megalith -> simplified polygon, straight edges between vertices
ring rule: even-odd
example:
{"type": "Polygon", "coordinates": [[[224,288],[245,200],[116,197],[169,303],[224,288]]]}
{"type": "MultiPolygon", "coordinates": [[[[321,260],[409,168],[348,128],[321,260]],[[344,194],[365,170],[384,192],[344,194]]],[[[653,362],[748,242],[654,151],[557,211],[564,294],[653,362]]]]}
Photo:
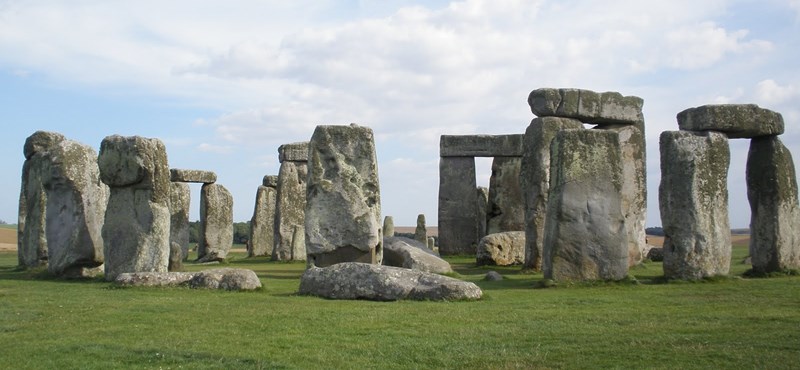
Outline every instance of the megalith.
{"type": "Polygon", "coordinates": [[[721,104],[717,105],[706,105],[687,109],[677,114],[679,129],[687,131],[717,131],[726,134],[728,138],[750,138],[779,135],[784,132],[784,122],[781,114],[758,106],[754,104],[721,104]]]}
{"type": "Polygon", "coordinates": [[[376,154],[373,131],[369,128],[352,124],[348,126],[317,126],[310,141],[305,226],[305,242],[309,267],[324,267],[343,262],[361,262],[381,264],[383,239],[381,223],[380,194],[376,154]]]}
{"type": "Polygon", "coordinates": [[[274,235],[278,180],[278,176],[265,176],[257,191],[253,216],[251,220],[248,247],[248,257],[263,256],[272,256],[275,240],[274,235]]]}
{"type": "Polygon", "coordinates": [[[795,168],[791,154],[776,135],[752,138],[748,155],[746,175],[748,199],[751,207],[751,229],[750,250],[753,271],[757,273],[768,273],[800,268],[800,210],[798,206],[798,191],[795,168]]]}
{"type": "Polygon", "coordinates": [[[300,234],[304,234],[303,230],[305,219],[306,193],[306,186],[308,167],[308,142],[293,143],[281,145],[278,150],[281,164],[279,171],[276,199],[275,227],[274,236],[274,248],[272,254],[272,260],[285,261],[294,260],[301,261],[306,259],[306,252],[300,248],[292,248],[302,244],[294,241],[295,229],[300,228],[300,234]]]}
{"type": "Polygon", "coordinates": [[[385,238],[389,238],[394,237],[395,232],[393,218],[392,216],[385,216],[383,226],[383,233],[385,238]]]}
{"type": "Polygon", "coordinates": [[[424,214],[419,214],[417,218],[415,231],[414,240],[415,240],[423,244],[427,244],[427,232],[425,216],[424,214]]]}
{"type": "Polygon", "coordinates": [[[731,248],[728,203],[727,178],[730,159],[728,140],[724,133],[714,132],[665,131],[660,135],[661,180],[659,191],[659,201],[662,224],[665,235],[663,251],[664,256],[663,265],[665,277],[671,279],[699,279],[711,276],[728,274],[730,264],[731,248]]]}
{"type": "Polygon", "coordinates": [[[492,162],[487,211],[487,234],[491,234],[512,231],[525,231],[524,218],[525,208],[520,183],[520,173],[522,157],[495,157],[492,162]]]}
{"type": "Polygon", "coordinates": [[[191,197],[191,192],[188,184],[181,182],[172,182],[170,185],[170,201],[169,205],[170,213],[170,250],[169,271],[179,271],[182,265],[182,261],[188,258],[190,229],[189,216],[191,197]]]}
{"type": "Polygon", "coordinates": [[[544,277],[558,281],[619,280],[626,277],[628,270],[628,249],[625,219],[622,208],[622,175],[621,152],[618,134],[612,131],[575,129],[558,132],[551,146],[550,192],[548,199],[543,250],[544,258],[543,265],[544,277]]]}
{"type": "Polygon", "coordinates": [[[20,201],[18,254],[20,265],[28,267],[47,265],[49,272],[58,276],[79,277],[96,274],[96,268],[104,263],[102,227],[109,194],[108,187],[101,182],[96,153],[91,147],[68,139],[58,133],[38,131],[26,139],[24,149],[25,161],[23,168],[20,201]]]}
{"type": "Polygon", "coordinates": [[[479,243],[476,258],[476,263],[478,266],[487,265],[495,265],[502,266],[519,265],[523,264],[525,255],[525,231],[508,231],[499,233],[490,234],[483,237],[479,243]]]}
{"type": "Polygon", "coordinates": [[[112,281],[119,273],[130,272],[167,272],[170,247],[170,177],[165,146],[160,140],[136,136],[128,137],[113,135],[105,138],[102,142],[98,161],[101,180],[110,187],[111,191],[102,232],[104,244],[105,264],[105,280],[112,281]]]}
{"type": "Polygon", "coordinates": [[[204,262],[224,260],[233,245],[233,196],[223,185],[206,183],[201,187],[200,215],[200,232],[198,244],[198,261],[204,262]]]}
{"type": "Polygon", "coordinates": [[[477,213],[475,217],[476,221],[477,229],[478,229],[477,234],[479,240],[484,237],[487,233],[487,215],[489,204],[489,188],[480,186],[477,189],[477,213]]]}

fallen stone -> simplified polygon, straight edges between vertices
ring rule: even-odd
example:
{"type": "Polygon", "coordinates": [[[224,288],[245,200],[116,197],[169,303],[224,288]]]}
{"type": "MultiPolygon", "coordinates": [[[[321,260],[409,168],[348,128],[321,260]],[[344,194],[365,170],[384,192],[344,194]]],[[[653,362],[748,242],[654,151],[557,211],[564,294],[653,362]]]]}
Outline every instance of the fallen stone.
{"type": "Polygon", "coordinates": [[[654,247],[649,250],[646,256],[646,258],[654,262],[662,262],[664,259],[663,248],[658,247],[654,247]]]}
{"type": "Polygon", "coordinates": [[[501,281],[505,279],[502,275],[495,271],[490,271],[485,275],[484,280],[487,281],[501,281]]]}
{"type": "Polygon", "coordinates": [[[217,176],[214,172],[208,171],[197,170],[175,169],[170,169],[170,181],[174,182],[197,183],[211,184],[217,182],[217,176]]]}
{"type": "Polygon", "coordinates": [[[384,238],[384,265],[411,269],[421,271],[441,274],[450,273],[453,271],[449,263],[439,257],[431,250],[426,246],[413,239],[398,237],[384,238]]]}
{"type": "Polygon", "coordinates": [[[522,157],[495,157],[492,163],[488,200],[486,234],[492,234],[510,231],[525,231],[525,209],[520,182],[520,173],[522,157]]]}
{"type": "Polygon", "coordinates": [[[525,231],[511,231],[505,232],[490,234],[482,238],[478,247],[476,261],[478,266],[485,265],[496,265],[501,266],[520,265],[524,263],[525,253],[525,231]]]}
{"type": "Polygon", "coordinates": [[[185,284],[194,277],[194,273],[184,272],[135,272],[133,273],[120,273],[114,280],[114,284],[118,286],[128,287],[129,286],[156,287],[173,287],[185,284]]]}
{"type": "Polygon", "coordinates": [[[678,113],[677,117],[679,128],[685,131],[716,131],[725,133],[730,138],[749,138],[778,135],[784,133],[784,122],[781,114],[767,109],[761,108],[754,104],[723,104],[721,105],[706,105],[694,108],[690,108],[678,113]]]}
{"type": "Polygon", "coordinates": [[[229,191],[223,186],[218,184],[204,184],[201,189],[200,220],[200,237],[198,243],[198,262],[205,262],[225,259],[232,246],[233,240],[233,198],[229,191]]]}
{"type": "Polygon", "coordinates": [[[477,285],[452,278],[430,273],[395,267],[361,263],[346,262],[323,268],[313,267],[309,269],[302,275],[299,294],[315,296],[332,299],[360,299],[376,301],[415,300],[450,301],[465,300],[476,300],[482,298],[482,292],[477,285]]]}
{"type": "Polygon", "coordinates": [[[602,125],[609,124],[636,124],[643,121],[642,116],[643,99],[635,96],[623,96],[617,92],[606,92],[598,93],[593,91],[580,89],[564,89],[542,88],[531,91],[528,100],[532,112],[539,117],[556,117],[576,119],[582,122],[602,125]]]}
{"type": "Polygon", "coordinates": [[[234,291],[254,290],[263,287],[256,274],[251,270],[227,268],[222,268],[191,273],[181,272],[151,272],[123,273],[118,275],[114,281],[115,285],[126,287],[134,286],[157,287],[169,287],[186,286],[196,289],[220,289],[234,291]]]}

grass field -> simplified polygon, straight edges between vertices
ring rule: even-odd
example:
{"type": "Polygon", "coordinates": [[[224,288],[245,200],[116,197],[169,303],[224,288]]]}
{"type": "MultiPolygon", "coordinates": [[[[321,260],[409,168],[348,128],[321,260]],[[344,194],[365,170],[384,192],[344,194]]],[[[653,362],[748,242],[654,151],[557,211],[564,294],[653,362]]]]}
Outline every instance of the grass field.
{"type": "MultiPolygon", "coordinates": [[[[631,271],[641,284],[588,284],[534,290],[542,275],[519,274],[518,268],[494,268],[508,278],[500,282],[481,281],[488,268],[474,268],[474,259],[463,257],[448,258],[463,279],[479,283],[486,297],[478,302],[399,302],[335,301],[295,295],[304,263],[276,263],[235,254],[229,266],[254,269],[266,287],[262,291],[243,293],[166,288],[113,288],[102,280],[82,281],[47,280],[42,273],[16,271],[16,253],[0,252],[0,368],[26,369],[117,368],[378,368],[501,368],[651,368],[670,369],[745,368],[784,369],[800,367],[800,276],[765,279],[728,278],[696,283],[656,283],[662,272],[660,263],[648,263],[631,271]]],[[[739,276],[749,267],[739,263],[748,252],[745,244],[734,247],[732,275],[739,276]]],[[[187,264],[189,271],[215,267],[187,264]]]]}

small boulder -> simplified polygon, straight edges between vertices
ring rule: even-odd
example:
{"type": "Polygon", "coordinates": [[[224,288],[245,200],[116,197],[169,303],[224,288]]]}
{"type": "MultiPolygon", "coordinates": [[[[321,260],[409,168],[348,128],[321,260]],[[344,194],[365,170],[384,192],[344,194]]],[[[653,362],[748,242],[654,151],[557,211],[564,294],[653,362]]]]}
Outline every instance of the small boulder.
{"type": "Polygon", "coordinates": [[[657,247],[653,247],[648,251],[647,255],[647,259],[648,259],[654,262],[662,262],[664,258],[663,252],[663,248],[657,247]]]}
{"type": "Polygon", "coordinates": [[[505,266],[523,264],[525,260],[525,231],[511,231],[507,232],[489,234],[481,239],[477,251],[477,265],[492,265],[505,266]]]}
{"type": "Polygon", "coordinates": [[[505,279],[502,275],[495,271],[490,271],[485,275],[484,280],[487,281],[501,281],[505,279]]]}
{"type": "Polygon", "coordinates": [[[431,250],[421,243],[412,239],[401,237],[384,238],[384,265],[411,269],[421,271],[441,274],[445,273],[449,273],[453,271],[449,263],[439,257],[431,250]]]}
{"type": "Polygon", "coordinates": [[[243,290],[254,290],[262,287],[262,284],[253,270],[228,268],[222,268],[220,269],[207,270],[196,273],[188,283],[189,287],[195,288],[219,289],[240,291],[243,290]]]}

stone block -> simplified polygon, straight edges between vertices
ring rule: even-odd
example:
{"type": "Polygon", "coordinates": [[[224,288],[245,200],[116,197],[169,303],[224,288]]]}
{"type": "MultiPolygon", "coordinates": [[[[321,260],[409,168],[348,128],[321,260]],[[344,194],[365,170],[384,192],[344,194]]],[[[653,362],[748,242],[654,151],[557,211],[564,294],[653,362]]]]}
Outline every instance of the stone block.
{"type": "Polygon", "coordinates": [[[726,134],[728,138],[749,138],[778,135],[784,133],[784,122],[781,114],[767,109],[761,108],[754,104],[724,104],[720,105],[706,105],[687,109],[677,114],[679,129],[687,131],[718,131],[726,134]]]}

